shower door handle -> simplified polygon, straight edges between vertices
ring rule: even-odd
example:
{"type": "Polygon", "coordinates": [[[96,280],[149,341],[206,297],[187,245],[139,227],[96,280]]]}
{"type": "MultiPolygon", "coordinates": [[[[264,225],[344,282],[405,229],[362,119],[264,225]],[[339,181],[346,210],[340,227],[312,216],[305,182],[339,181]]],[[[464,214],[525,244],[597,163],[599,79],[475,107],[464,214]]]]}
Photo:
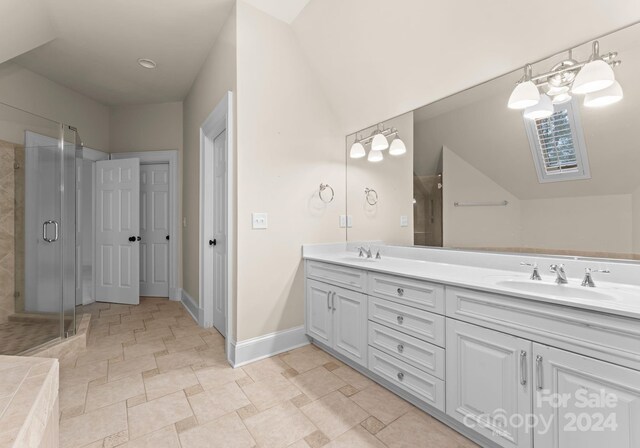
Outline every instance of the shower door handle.
{"type": "Polygon", "coordinates": [[[42,231],[42,237],[44,241],[51,243],[57,241],[59,236],[59,225],[57,221],[53,220],[48,220],[43,222],[42,231]],[[54,238],[52,238],[52,239],[48,237],[48,226],[53,223],[55,229],[54,238]]]}

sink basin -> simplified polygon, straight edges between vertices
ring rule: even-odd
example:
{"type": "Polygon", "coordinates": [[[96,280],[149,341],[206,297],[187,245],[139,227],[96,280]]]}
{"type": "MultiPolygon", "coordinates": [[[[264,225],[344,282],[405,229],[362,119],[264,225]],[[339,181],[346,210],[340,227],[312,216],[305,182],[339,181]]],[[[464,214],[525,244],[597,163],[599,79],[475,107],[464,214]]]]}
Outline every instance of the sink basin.
{"type": "Polygon", "coordinates": [[[371,262],[380,261],[373,258],[359,257],[356,255],[352,255],[354,256],[347,255],[349,256],[340,257],[340,261],[341,260],[348,262],[371,262]]]}
{"type": "Polygon", "coordinates": [[[612,300],[615,298],[607,294],[586,287],[545,283],[537,281],[509,280],[496,281],[496,285],[502,287],[527,293],[547,295],[570,298],[593,300],[612,300]]]}

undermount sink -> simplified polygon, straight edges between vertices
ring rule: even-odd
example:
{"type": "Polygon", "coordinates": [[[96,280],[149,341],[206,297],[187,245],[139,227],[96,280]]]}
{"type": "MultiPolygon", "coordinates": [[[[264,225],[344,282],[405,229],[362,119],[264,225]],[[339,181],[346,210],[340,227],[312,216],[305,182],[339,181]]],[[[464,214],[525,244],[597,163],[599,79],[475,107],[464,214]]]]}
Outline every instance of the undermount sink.
{"type": "Polygon", "coordinates": [[[607,294],[586,287],[545,283],[537,281],[509,280],[496,281],[496,285],[502,287],[528,293],[539,294],[578,299],[597,300],[612,300],[615,298],[607,294]]]}

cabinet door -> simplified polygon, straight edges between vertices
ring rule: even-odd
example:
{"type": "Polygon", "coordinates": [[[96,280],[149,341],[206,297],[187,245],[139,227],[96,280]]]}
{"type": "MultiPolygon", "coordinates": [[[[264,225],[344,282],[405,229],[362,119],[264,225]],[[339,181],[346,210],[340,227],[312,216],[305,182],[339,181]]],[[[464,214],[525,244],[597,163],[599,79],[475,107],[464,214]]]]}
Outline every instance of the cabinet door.
{"type": "Polygon", "coordinates": [[[532,435],[524,426],[519,424],[521,419],[527,419],[532,411],[531,363],[532,343],[523,339],[448,318],[446,322],[447,347],[446,352],[446,414],[470,427],[502,447],[511,448],[529,448],[532,444],[532,435]]]}
{"type": "Polygon", "coordinates": [[[534,433],[534,443],[536,447],[555,448],[640,448],[640,372],[558,349],[534,343],[535,363],[533,381],[535,388],[535,409],[538,421],[534,433]]]}
{"type": "Polygon", "coordinates": [[[331,301],[332,291],[332,286],[312,280],[307,280],[306,303],[306,324],[307,334],[311,337],[331,347],[333,341],[332,334],[332,323],[333,313],[331,301]]]}
{"type": "Polygon", "coordinates": [[[343,355],[363,366],[367,367],[367,325],[368,321],[367,310],[367,295],[340,288],[333,287],[332,302],[334,310],[334,316],[333,320],[334,330],[334,349],[343,355]]]}

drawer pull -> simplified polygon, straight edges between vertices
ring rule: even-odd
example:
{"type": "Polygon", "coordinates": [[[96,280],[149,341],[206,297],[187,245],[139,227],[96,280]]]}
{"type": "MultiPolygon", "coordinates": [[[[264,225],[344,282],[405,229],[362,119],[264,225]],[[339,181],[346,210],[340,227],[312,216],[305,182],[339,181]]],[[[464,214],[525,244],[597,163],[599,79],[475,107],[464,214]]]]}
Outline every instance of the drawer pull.
{"type": "Polygon", "coordinates": [[[404,346],[401,344],[400,343],[397,347],[397,349],[399,353],[403,353],[404,349],[404,346]]]}
{"type": "Polygon", "coordinates": [[[544,385],[543,384],[543,357],[537,354],[536,359],[536,372],[537,380],[536,389],[539,390],[543,390],[544,385]]]}
{"type": "Polygon", "coordinates": [[[520,384],[524,386],[526,385],[528,380],[527,375],[527,352],[523,350],[523,351],[520,352],[520,384]]]}
{"type": "Polygon", "coordinates": [[[403,316],[397,316],[397,320],[398,324],[403,324],[403,320],[404,320],[403,316]]]}
{"type": "Polygon", "coordinates": [[[402,288],[398,288],[397,291],[398,296],[402,297],[404,294],[404,289],[402,288]]]}
{"type": "Polygon", "coordinates": [[[398,380],[403,381],[404,377],[404,373],[400,372],[397,375],[398,380]]]}

